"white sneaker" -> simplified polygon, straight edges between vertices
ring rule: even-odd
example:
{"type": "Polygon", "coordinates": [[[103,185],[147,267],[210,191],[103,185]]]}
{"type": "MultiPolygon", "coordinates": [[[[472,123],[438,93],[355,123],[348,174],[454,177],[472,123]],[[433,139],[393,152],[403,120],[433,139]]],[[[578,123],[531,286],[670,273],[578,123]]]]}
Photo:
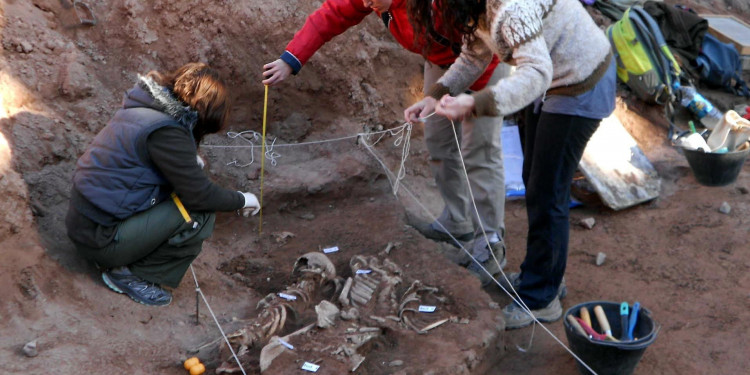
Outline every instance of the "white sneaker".
{"type": "Polygon", "coordinates": [[[534,317],[541,322],[552,322],[561,318],[563,313],[559,298],[556,297],[549,305],[543,308],[535,310],[531,310],[533,317],[521,307],[514,302],[505,307],[502,311],[506,326],[506,330],[522,328],[527,326],[534,322],[534,317]]]}

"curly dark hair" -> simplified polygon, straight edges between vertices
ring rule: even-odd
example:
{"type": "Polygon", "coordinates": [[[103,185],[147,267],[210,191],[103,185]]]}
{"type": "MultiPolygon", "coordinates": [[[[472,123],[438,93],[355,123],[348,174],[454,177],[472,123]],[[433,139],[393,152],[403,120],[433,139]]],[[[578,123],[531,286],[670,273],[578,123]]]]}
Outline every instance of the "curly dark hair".
{"type": "Polygon", "coordinates": [[[422,53],[425,57],[429,54],[430,46],[437,41],[434,35],[435,31],[451,41],[459,41],[463,39],[470,42],[475,38],[474,33],[478,26],[480,17],[486,12],[486,0],[407,0],[407,11],[414,33],[414,44],[419,46],[419,41],[425,41],[422,53]],[[438,16],[436,21],[433,10],[437,10],[438,16]]]}

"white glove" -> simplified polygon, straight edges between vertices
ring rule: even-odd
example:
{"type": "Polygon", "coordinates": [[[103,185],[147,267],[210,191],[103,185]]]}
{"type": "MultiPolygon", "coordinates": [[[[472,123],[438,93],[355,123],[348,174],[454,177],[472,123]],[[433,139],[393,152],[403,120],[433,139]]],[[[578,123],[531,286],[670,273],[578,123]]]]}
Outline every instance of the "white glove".
{"type": "Polygon", "coordinates": [[[202,158],[198,155],[196,155],[197,160],[197,164],[199,165],[201,169],[203,169],[205,165],[205,163],[202,158]]]}
{"type": "Polygon", "coordinates": [[[239,192],[244,195],[245,202],[242,211],[242,215],[247,218],[250,214],[255,215],[260,211],[260,206],[259,202],[257,198],[254,194],[247,192],[239,192]]]}

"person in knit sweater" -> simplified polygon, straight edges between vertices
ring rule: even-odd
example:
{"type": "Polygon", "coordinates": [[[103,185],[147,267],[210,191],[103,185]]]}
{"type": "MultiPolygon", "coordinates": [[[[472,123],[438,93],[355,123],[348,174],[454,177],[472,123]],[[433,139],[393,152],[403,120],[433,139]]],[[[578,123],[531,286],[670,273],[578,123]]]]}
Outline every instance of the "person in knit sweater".
{"type": "MultiPolygon", "coordinates": [[[[444,117],[432,116],[426,120],[425,139],[436,184],[444,202],[444,208],[440,216],[433,223],[411,220],[410,224],[428,238],[462,246],[458,241],[476,240],[468,246],[476,258],[481,259],[492,274],[498,275],[505,258],[505,251],[502,239],[505,230],[504,219],[505,192],[500,133],[503,118],[496,114],[472,117],[457,125],[456,132],[460,138],[461,151],[455,142],[452,123],[444,117]],[[469,195],[469,185],[476,201],[478,221],[469,195]],[[463,155],[468,175],[468,185],[460,162],[463,155]],[[491,257],[490,249],[496,254],[491,257]]],[[[430,38],[416,38],[407,16],[407,0],[327,0],[308,17],[304,25],[294,36],[279,59],[264,66],[264,84],[273,85],[280,83],[292,74],[297,74],[317,50],[334,37],[363,21],[366,16],[374,13],[380,18],[399,44],[411,52],[420,53],[425,50],[424,85],[425,90],[433,84],[457,58],[461,47],[461,36],[446,38],[440,34],[440,24],[430,28],[430,38]]],[[[509,68],[506,64],[498,65],[498,59],[490,54],[488,63],[481,67],[481,71],[461,88],[462,91],[483,89],[488,83],[493,84],[508,74],[509,68]]],[[[473,263],[468,268],[487,285],[492,279],[473,263]]]]}
{"type": "Polygon", "coordinates": [[[203,242],[213,231],[216,211],[231,211],[238,210],[258,212],[259,204],[254,194],[226,189],[211,182],[202,170],[203,162],[197,154],[197,146],[204,135],[217,132],[224,126],[229,107],[226,86],[215,70],[202,63],[189,63],[173,71],[162,73],[154,71],[139,77],[135,85],[124,95],[122,107],[96,136],[76,164],[70,203],[65,222],[68,235],[78,252],[102,269],[102,280],[113,291],[126,294],[138,303],[163,307],[171,302],[172,294],[162,286],[177,287],[191,263],[201,251],[203,242]],[[189,220],[180,213],[179,204],[184,204],[189,220]]]}
{"type": "MultiPolygon", "coordinates": [[[[563,280],[568,253],[570,185],[586,144],[602,120],[614,111],[615,91],[615,70],[608,40],[577,0],[438,0],[443,25],[450,25],[453,32],[465,37],[461,55],[445,74],[428,90],[425,98],[404,111],[406,121],[414,121],[432,112],[453,119],[510,114],[520,111],[524,114],[524,154],[523,177],[526,189],[528,232],[525,258],[520,273],[510,274],[508,278],[523,302],[531,311],[531,316],[514,301],[503,309],[507,329],[525,327],[537,320],[545,322],[555,321],[563,315],[559,298],[564,295],[563,280]],[[463,94],[463,88],[477,77],[494,55],[517,68],[510,76],[473,94],[463,94]]],[[[424,30],[431,22],[432,0],[409,0],[409,15],[417,30],[424,30]]]]}

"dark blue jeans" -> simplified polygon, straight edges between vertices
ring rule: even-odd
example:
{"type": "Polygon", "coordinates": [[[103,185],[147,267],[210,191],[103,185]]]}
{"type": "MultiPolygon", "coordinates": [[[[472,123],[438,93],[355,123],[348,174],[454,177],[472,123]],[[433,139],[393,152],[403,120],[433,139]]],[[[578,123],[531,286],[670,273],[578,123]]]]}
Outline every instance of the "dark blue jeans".
{"type": "Polygon", "coordinates": [[[555,297],[565,271],[568,253],[570,189],[574,175],[587,143],[599,125],[600,120],[568,115],[548,113],[542,110],[535,113],[533,104],[525,109],[524,134],[524,149],[523,179],[526,189],[526,199],[528,223],[527,250],[525,258],[521,266],[521,283],[517,293],[531,310],[546,307],[555,297]]]}

